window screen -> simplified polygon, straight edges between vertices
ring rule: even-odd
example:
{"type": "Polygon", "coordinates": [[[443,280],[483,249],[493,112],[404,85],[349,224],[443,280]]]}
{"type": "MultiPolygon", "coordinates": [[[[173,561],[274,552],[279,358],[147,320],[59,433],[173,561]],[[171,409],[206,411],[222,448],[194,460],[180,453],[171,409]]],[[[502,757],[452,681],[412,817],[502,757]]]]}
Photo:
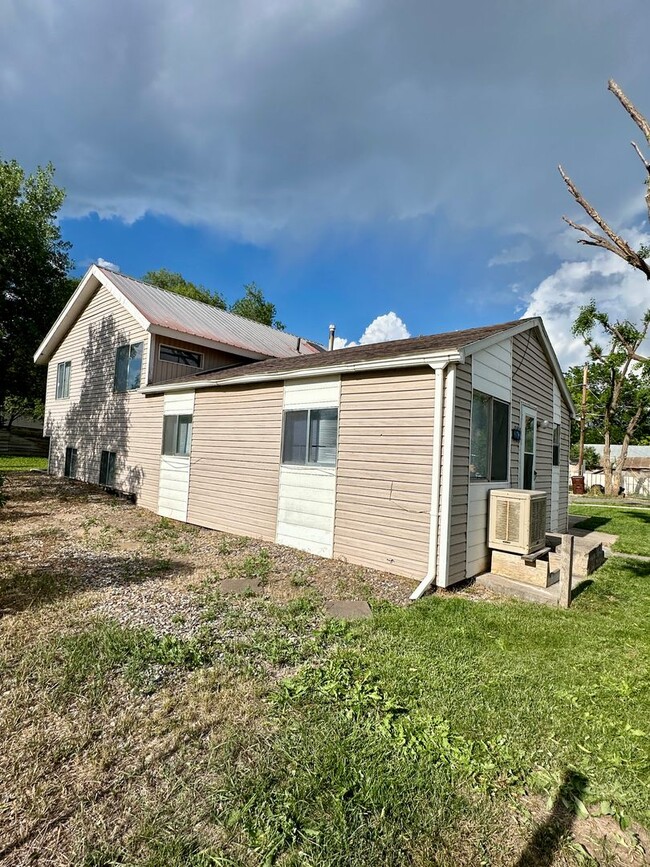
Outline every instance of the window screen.
{"type": "Polygon", "coordinates": [[[325,466],[334,466],[336,461],[338,417],[338,410],[334,408],[295,410],[285,412],[282,459],[285,464],[301,465],[310,464],[325,466]]]}
{"type": "Polygon", "coordinates": [[[109,451],[102,451],[100,463],[99,484],[108,487],[114,487],[115,481],[115,473],[116,453],[109,451]]]}
{"type": "Polygon", "coordinates": [[[470,457],[470,477],[475,480],[492,481],[507,481],[508,475],[509,427],[509,404],[477,391],[473,391],[470,457]]]}
{"type": "Polygon", "coordinates": [[[202,354],[177,347],[161,345],[159,352],[160,361],[175,363],[196,368],[201,368],[202,364],[202,354]]]}
{"type": "Polygon", "coordinates": [[[143,352],[143,342],[138,342],[133,344],[117,347],[116,356],[114,386],[114,391],[120,393],[140,388],[143,352]]]}
{"type": "Polygon", "coordinates": [[[189,455],[191,450],[192,428],[192,415],[168,415],[164,417],[163,428],[163,454],[173,456],[184,456],[189,455]]]}
{"type": "Polygon", "coordinates": [[[67,447],[65,454],[64,476],[70,478],[76,478],[77,462],[77,449],[72,447],[67,447]]]}

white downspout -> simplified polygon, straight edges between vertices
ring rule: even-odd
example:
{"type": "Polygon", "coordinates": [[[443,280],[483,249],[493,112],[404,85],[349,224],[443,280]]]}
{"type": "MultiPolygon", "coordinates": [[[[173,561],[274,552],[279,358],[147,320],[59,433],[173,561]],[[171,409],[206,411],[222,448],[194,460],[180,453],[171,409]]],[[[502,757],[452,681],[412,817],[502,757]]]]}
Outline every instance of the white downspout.
{"type": "Polygon", "coordinates": [[[440,510],[441,514],[440,525],[439,576],[438,584],[442,587],[448,587],[448,572],[449,566],[452,494],[455,405],[456,365],[451,365],[446,371],[445,398],[445,410],[443,440],[443,450],[445,457],[445,462],[442,469],[442,477],[440,510]]]}
{"type": "Polygon", "coordinates": [[[440,512],[441,476],[442,455],[444,394],[444,370],[445,365],[435,368],[434,412],[431,498],[430,519],[430,531],[428,565],[427,573],[414,592],[410,595],[411,600],[418,600],[435,580],[438,548],[438,533],[440,512]]]}

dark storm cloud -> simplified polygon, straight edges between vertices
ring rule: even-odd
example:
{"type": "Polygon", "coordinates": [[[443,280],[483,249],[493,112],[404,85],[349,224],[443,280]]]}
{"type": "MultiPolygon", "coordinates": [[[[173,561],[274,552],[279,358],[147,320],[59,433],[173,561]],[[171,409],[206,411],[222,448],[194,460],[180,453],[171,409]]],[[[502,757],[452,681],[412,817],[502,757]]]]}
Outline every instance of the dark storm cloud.
{"type": "Polygon", "coordinates": [[[605,88],[607,76],[615,76],[646,111],[650,111],[646,46],[647,0],[628,0],[624,17],[617,3],[573,0],[457,0],[451,5],[422,0],[335,0],[331,2],[176,0],[3,0],[0,36],[0,152],[29,166],[52,160],[68,193],[68,214],[95,212],[134,220],[148,210],[190,223],[203,223],[252,240],[317,231],[342,224],[405,219],[441,212],[454,224],[484,226],[505,233],[547,233],[569,204],[554,167],[561,159],[602,207],[625,210],[640,178],[627,144],[634,128],[605,88]]]}

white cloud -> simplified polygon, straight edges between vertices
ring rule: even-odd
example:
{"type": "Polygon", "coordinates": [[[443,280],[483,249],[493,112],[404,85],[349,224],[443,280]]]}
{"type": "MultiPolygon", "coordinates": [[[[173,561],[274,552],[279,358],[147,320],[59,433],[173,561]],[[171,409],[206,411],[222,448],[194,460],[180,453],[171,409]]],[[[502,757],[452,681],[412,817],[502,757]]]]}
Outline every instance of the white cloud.
{"type": "Polygon", "coordinates": [[[504,249],[499,253],[491,258],[488,262],[488,267],[521,263],[530,260],[533,255],[533,250],[531,244],[527,241],[523,241],[519,243],[504,249]]]}
{"type": "Polygon", "coordinates": [[[97,258],[97,266],[105,268],[115,271],[120,272],[120,267],[116,264],[112,262],[101,257],[97,258]]]}
{"type": "Polygon", "coordinates": [[[360,345],[377,343],[387,341],[404,339],[411,336],[405,324],[401,318],[391,311],[385,314],[377,316],[366,328],[363,334],[358,341],[348,341],[344,338],[336,337],[334,341],[334,349],[338,349],[360,345]]]}
{"type": "MultiPolygon", "coordinates": [[[[633,322],[639,322],[642,315],[650,305],[650,294],[647,281],[642,275],[617,257],[601,250],[580,261],[564,261],[555,272],[544,279],[531,294],[523,317],[538,316],[542,317],[563,369],[585,361],[586,352],[583,342],[571,334],[571,327],[582,305],[588,304],[591,298],[595,298],[598,308],[606,312],[614,319],[628,319],[633,322]]],[[[648,243],[648,238],[635,231],[628,231],[625,235],[636,249],[643,242],[648,243]]]]}

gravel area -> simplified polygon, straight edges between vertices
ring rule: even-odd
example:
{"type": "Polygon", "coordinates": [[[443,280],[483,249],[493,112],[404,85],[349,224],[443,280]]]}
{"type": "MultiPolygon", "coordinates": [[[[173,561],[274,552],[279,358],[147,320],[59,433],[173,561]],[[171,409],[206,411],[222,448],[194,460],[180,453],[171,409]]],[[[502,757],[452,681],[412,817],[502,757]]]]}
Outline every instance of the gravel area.
{"type": "MultiPolygon", "coordinates": [[[[286,547],[172,521],[160,517],[96,487],[35,472],[8,474],[4,487],[9,500],[0,513],[0,616],[43,603],[50,595],[77,594],[82,597],[89,616],[110,616],[122,623],[187,638],[206,624],[206,605],[218,595],[218,581],[229,578],[260,578],[262,598],[272,605],[310,596],[320,604],[339,599],[384,600],[404,606],[414,585],[408,579],[352,565],[342,561],[321,558],[286,547]]],[[[233,597],[223,609],[249,611],[252,623],[255,605],[244,597],[233,597]]]]}

